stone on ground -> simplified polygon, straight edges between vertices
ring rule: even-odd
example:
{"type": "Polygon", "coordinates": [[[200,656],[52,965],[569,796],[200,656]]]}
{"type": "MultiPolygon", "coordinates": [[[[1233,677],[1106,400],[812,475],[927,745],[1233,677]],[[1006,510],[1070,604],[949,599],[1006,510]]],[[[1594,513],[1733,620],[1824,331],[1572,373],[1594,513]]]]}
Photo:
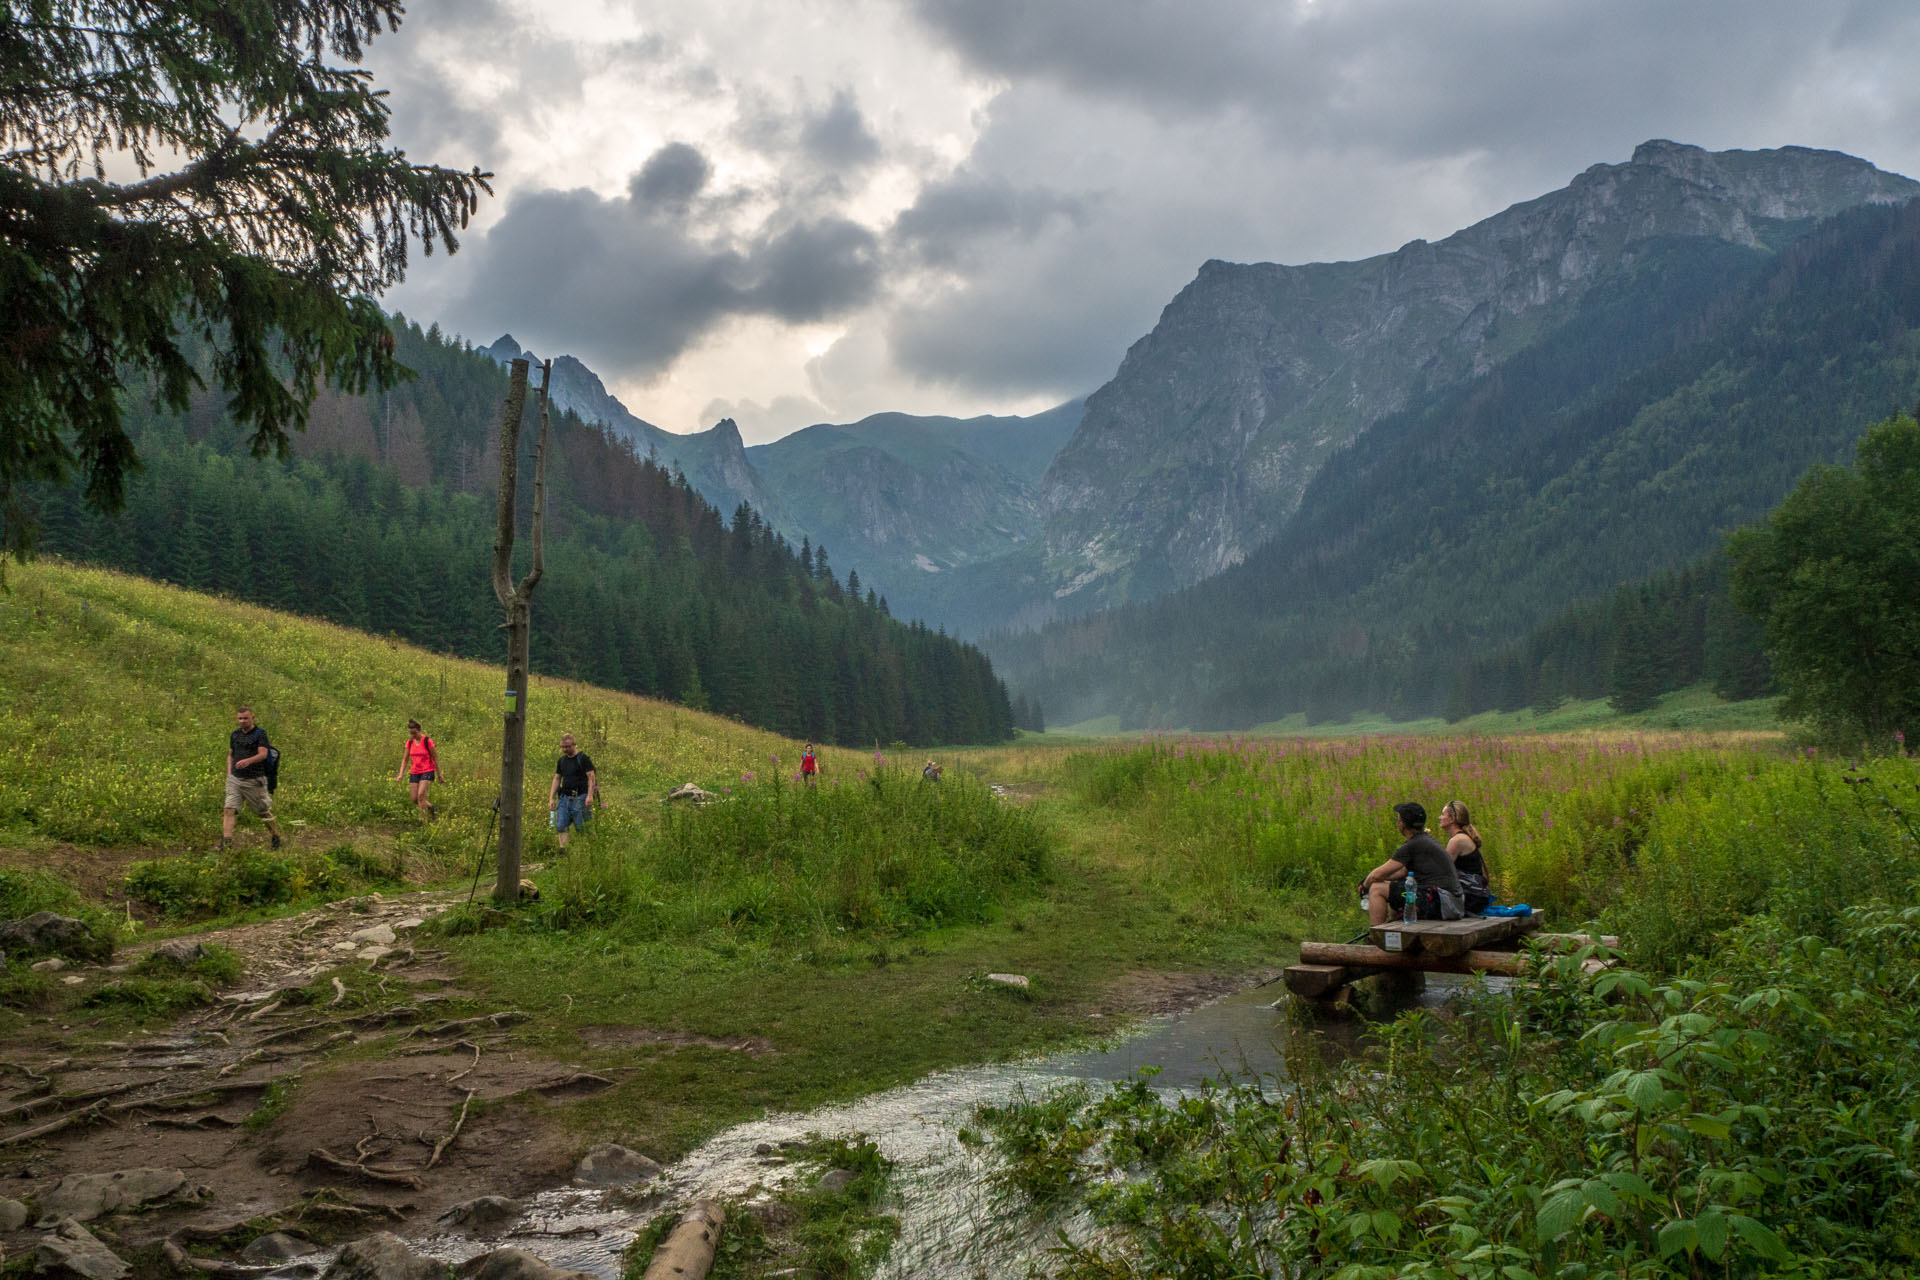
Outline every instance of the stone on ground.
{"type": "Polygon", "coordinates": [[[30,1216],[27,1206],[18,1200],[0,1198],[0,1234],[11,1232],[19,1229],[24,1226],[30,1216]]]}
{"type": "Polygon", "coordinates": [[[321,1280],[445,1280],[449,1269],[442,1263],[416,1254],[402,1241],[391,1233],[381,1232],[355,1241],[345,1246],[323,1275],[321,1280]]]}
{"type": "Polygon", "coordinates": [[[358,930],[350,934],[350,938],[357,943],[390,946],[396,941],[395,931],[390,925],[382,923],[358,930]]]}
{"type": "Polygon", "coordinates": [[[476,1257],[463,1264],[458,1273],[462,1280],[595,1280],[591,1273],[560,1269],[519,1248],[507,1247],[476,1257]]]}
{"type": "Polygon", "coordinates": [[[299,1237],[283,1232],[273,1232],[258,1237],[243,1250],[240,1256],[244,1261],[254,1263],[265,1263],[289,1260],[317,1252],[318,1246],[299,1237]]]}
{"type": "Polygon", "coordinates": [[[843,1168],[835,1168],[827,1171],[819,1180],[818,1187],[822,1192],[837,1193],[845,1190],[856,1179],[855,1171],[843,1168]]]}
{"type": "Polygon", "coordinates": [[[131,1211],[178,1194],[186,1185],[186,1177],[181,1170],[146,1168],[107,1173],[66,1175],[51,1189],[38,1197],[39,1227],[51,1227],[63,1219],[86,1222],[114,1212],[131,1211]]]}
{"type": "Polygon", "coordinates": [[[50,1233],[42,1237],[33,1256],[33,1274],[60,1280],[118,1280],[129,1273],[129,1265],[114,1254],[96,1237],[77,1221],[66,1219],[58,1223],[50,1233]]]}
{"type": "Polygon", "coordinates": [[[1030,984],[1027,975],[1006,973],[987,973],[984,980],[991,983],[1021,990],[1027,990],[1030,984]]]}
{"type": "Polygon", "coordinates": [[[525,1214],[525,1205],[520,1201],[500,1196],[489,1195],[479,1197],[454,1205],[441,1216],[441,1221],[450,1222],[464,1229],[467,1234],[481,1236],[496,1234],[525,1214]]]}
{"type": "Polygon", "coordinates": [[[184,970],[208,954],[206,946],[198,942],[186,939],[174,939],[159,944],[148,955],[150,961],[165,963],[184,970]]]}
{"type": "Polygon", "coordinates": [[[0,949],[11,955],[60,955],[68,958],[103,963],[111,957],[112,941],[97,936],[85,922],[48,911],[41,911],[23,918],[0,923],[0,949]]]}
{"type": "Polygon", "coordinates": [[[716,794],[701,788],[690,781],[668,792],[667,799],[671,801],[692,801],[698,803],[705,803],[719,798],[716,794]]]}
{"type": "Polygon", "coordinates": [[[658,1175],[663,1167],[644,1155],[617,1144],[607,1143],[594,1146],[580,1162],[574,1174],[574,1182],[594,1186],[626,1186],[658,1175]]]}

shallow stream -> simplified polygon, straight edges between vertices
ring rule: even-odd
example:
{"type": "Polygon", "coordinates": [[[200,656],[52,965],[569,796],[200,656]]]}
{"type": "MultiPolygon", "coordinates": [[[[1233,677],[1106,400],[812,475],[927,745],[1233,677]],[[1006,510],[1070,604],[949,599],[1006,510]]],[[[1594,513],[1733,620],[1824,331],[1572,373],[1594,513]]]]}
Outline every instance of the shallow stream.
{"type": "MultiPolygon", "coordinates": [[[[810,1137],[867,1136],[894,1166],[892,1211],[902,1228],[880,1273],[881,1277],[1020,1277],[1056,1238],[1058,1222],[1032,1222],[1025,1214],[1000,1212],[987,1178],[991,1156],[958,1136],[977,1108],[1079,1081],[1126,1082],[1148,1067],[1159,1067],[1154,1086],[1177,1091],[1226,1074],[1284,1076],[1284,1046],[1300,1030],[1273,1004],[1285,994],[1278,983],[1237,993],[1181,1014],[1148,1019],[1106,1044],[1028,1061],[939,1071],[907,1086],[806,1112],[771,1115],[724,1131],[666,1170],[648,1207],[635,1209],[622,1194],[566,1187],[539,1194],[508,1240],[484,1241],[446,1235],[412,1242],[421,1251],[454,1263],[506,1243],[521,1247],[555,1265],[618,1280],[625,1248],[654,1215],[704,1197],[750,1198],[798,1172],[779,1153],[781,1145],[810,1137]]],[[[1317,1026],[1328,1053],[1349,1054],[1368,1024],[1352,1022],[1317,1026]]],[[[1398,1006],[1438,1005],[1460,990],[1462,979],[1432,975],[1425,990],[1398,1006]]]]}

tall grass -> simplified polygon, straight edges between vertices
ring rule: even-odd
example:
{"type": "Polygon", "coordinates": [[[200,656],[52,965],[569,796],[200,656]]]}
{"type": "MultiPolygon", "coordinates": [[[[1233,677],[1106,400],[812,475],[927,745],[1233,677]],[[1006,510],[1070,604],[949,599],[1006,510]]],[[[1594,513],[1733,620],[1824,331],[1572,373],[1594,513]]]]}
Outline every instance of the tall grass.
{"type": "Polygon", "coordinates": [[[884,769],[807,788],[781,779],[744,781],[716,804],[674,810],[659,827],[635,840],[582,839],[557,866],[544,889],[545,916],[557,926],[615,926],[649,936],[693,936],[717,930],[794,939],[832,932],[902,933],[929,926],[986,920],[1000,901],[1045,876],[1052,838],[1029,812],[1000,802],[984,784],[962,776],[928,784],[906,770],[884,769]]]}
{"type": "Polygon", "coordinates": [[[1398,843],[1390,805],[1419,799],[1433,815],[1450,798],[1470,805],[1501,899],[1528,902],[1571,922],[1603,917],[1623,934],[1637,961],[1662,967],[1706,951],[1727,927],[1765,906],[1791,927],[1823,935],[1841,907],[1864,898],[1919,859],[1911,827],[1888,806],[1920,784],[1915,761],[1894,755],[1852,771],[1808,753],[1788,754],[1774,739],[1667,735],[1499,738],[1181,739],[1083,753],[1068,760],[1064,775],[1083,800],[1124,809],[1150,832],[1156,853],[1148,872],[1188,895],[1201,916],[1238,912],[1250,895],[1306,892],[1344,900],[1365,870],[1383,860],[1398,843]]]}
{"type": "MultiPolygon", "coordinates": [[[[9,569],[9,590],[0,597],[0,659],[8,675],[0,709],[0,844],[67,842],[95,847],[204,848],[217,838],[226,746],[236,704],[250,703],[284,757],[277,807],[283,823],[341,830],[416,826],[404,786],[395,782],[408,717],[419,717],[436,740],[444,774],[435,791],[442,821],[412,837],[418,855],[453,866],[479,847],[498,780],[503,687],[499,669],[326,624],[111,573],[42,562],[9,569]]],[[[613,828],[653,812],[652,798],[683,781],[715,787],[775,755],[798,758],[794,744],[722,718],[568,681],[536,678],[529,701],[528,791],[543,797],[561,732],[572,731],[596,761],[613,828]]],[[[827,751],[829,776],[851,775],[863,757],[851,751],[827,751]]],[[[551,844],[530,830],[530,855],[548,853],[551,844]]]]}

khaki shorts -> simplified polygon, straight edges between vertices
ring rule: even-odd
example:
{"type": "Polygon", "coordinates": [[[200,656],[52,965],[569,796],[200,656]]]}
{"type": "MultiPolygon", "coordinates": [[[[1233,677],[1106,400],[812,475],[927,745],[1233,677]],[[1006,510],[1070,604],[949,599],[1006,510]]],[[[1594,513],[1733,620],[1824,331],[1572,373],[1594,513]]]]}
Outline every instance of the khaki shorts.
{"type": "Polygon", "coordinates": [[[265,778],[244,779],[229,773],[226,778],[225,809],[237,811],[244,807],[264,819],[273,817],[271,796],[265,778]]]}

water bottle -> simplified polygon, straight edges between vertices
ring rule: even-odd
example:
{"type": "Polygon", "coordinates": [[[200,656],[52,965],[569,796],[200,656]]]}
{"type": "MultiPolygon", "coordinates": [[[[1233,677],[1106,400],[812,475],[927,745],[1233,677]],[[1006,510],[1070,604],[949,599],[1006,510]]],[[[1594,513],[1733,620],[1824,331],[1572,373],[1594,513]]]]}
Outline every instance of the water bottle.
{"type": "Polygon", "coordinates": [[[1402,919],[1403,925],[1414,925],[1418,919],[1417,896],[1418,891],[1416,878],[1410,871],[1405,880],[1402,919]]]}

